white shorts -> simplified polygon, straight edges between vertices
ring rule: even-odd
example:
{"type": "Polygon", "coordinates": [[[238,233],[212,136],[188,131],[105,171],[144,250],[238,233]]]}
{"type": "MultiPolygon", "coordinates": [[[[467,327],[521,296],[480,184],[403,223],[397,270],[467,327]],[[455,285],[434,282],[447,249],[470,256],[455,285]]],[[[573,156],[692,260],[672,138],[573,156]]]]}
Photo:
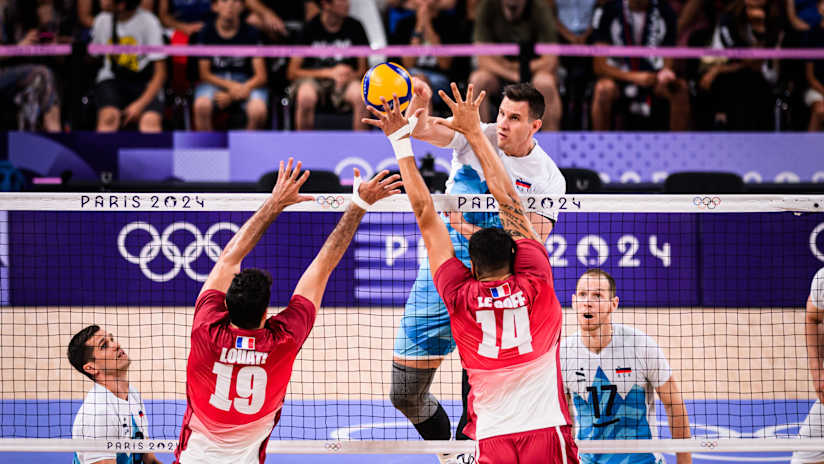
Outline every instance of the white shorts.
{"type": "Polygon", "coordinates": [[[809,88],[805,94],[804,99],[806,105],[811,106],[815,103],[820,101],[824,101],[824,95],[823,95],[813,88],[809,88]]]}
{"type": "Polygon", "coordinates": [[[179,460],[180,464],[208,463],[215,464],[259,464],[261,461],[259,455],[259,449],[264,440],[268,440],[270,432],[263,436],[252,440],[250,445],[242,448],[234,448],[218,445],[204,435],[193,430],[187,442],[187,446],[185,450],[181,452],[179,460]]]}
{"type": "MultiPolygon", "coordinates": [[[[824,439],[824,406],[819,399],[815,401],[799,431],[798,437],[808,439],[824,439]]],[[[824,462],[824,449],[820,452],[811,451],[794,452],[792,456],[791,464],[800,464],[824,462]]]]}

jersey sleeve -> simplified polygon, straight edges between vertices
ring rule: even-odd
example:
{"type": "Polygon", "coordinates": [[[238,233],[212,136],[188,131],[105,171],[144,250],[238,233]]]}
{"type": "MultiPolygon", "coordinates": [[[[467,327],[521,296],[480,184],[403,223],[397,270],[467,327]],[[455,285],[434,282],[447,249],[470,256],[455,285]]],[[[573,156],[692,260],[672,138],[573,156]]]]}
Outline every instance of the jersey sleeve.
{"type": "Polygon", "coordinates": [[[467,281],[472,278],[471,272],[457,257],[452,257],[442,264],[438,269],[433,278],[436,288],[448,309],[453,309],[458,291],[463,285],[467,281]]]}
{"type": "MultiPolygon", "coordinates": [[[[547,168],[549,175],[546,182],[536,183],[534,191],[535,194],[558,196],[562,196],[566,194],[566,180],[561,171],[550,158],[548,161],[549,166],[547,168]]],[[[536,212],[537,214],[554,222],[557,222],[561,205],[556,201],[548,210],[536,212]]]]}
{"type": "Polygon", "coordinates": [[[289,303],[285,309],[275,316],[272,316],[269,320],[269,324],[278,324],[298,342],[299,346],[303,344],[308,337],[314,324],[316,316],[316,309],[313,303],[306,298],[300,295],[293,295],[289,303]]]}
{"type": "Polygon", "coordinates": [[[206,324],[227,316],[228,312],[225,302],[225,293],[217,290],[205,290],[198,298],[196,303],[194,317],[192,325],[192,332],[201,325],[206,324]]]}
{"type": "Polygon", "coordinates": [[[646,335],[640,335],[638,354],[640,360],[644,363],[645,370],[644,374],[647,380],[652,384],[654,388],[658,388],[669,380],[672,375],[672,370],[667,360],[663,351],[653,339],[646,335]]]}
{"type": "Polygon", "coordinates": [[[824,268],[821,268],[815,275],[811,283],[810,296],[811,301],[814,306],[820,310],[824,310],[824,268]]]}
{"type": "Polygon", "coordinates": [[[531,239],[523,239],[516,242],[516,249],[514,267],[515,275],[524,274],[532,275],[551,282],[551,269],[548,256],[545,247],[538,241],[531,239]]]}
{"type": "MultiPolygon", "coordinates": [[[[92,414],[87,408],[81,408],[77,415],[73,426],[72,435],[72,439],[117,439],[122,438],[117,418],[111,414],[107,414],[106,411],[95,411],[92,414]]],[[[81,464],[90,464],[106,460],[115,460],[117,456],[115,452],[103,451],[95,451],[91,452],[76,452],[78,460],[81,464]]]]}

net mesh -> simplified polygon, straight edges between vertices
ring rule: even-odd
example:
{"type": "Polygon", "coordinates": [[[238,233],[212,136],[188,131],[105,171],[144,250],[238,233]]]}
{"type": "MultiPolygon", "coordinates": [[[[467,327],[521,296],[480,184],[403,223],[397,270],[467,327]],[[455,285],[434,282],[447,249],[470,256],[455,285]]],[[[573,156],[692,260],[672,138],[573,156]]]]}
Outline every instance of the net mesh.
{"type": "MultiPolygon", "coordinates": [[[[814,400],[804,336],[805,305],[812,277],[824,261],[824,197],[706,196],[583,196],[527,199],[528,210],[539,211],[562,206],[558,223],[547,241],[556,291],[564,310],[564,338],[578,332],[578,322],[570,304],[578,276],[589,267],[602,267],[615,277],[620,304],[612,321],[639,329],[660,347],[684,398],[693,439],[669,448],[711,448],[706,440],[744,439],[742,449],[774,446],[767,439],[794,439],[814,400]]],[[[259,195],[192,195],[176,194],[60,195],[0,195],[0,273],[0,410],[0,448],[25,438],[71,439],[74,417],[92,383],[69,365],[65,351],[72,335],[91,323],[111,332],[132,360],[128,378],[146,402],[150,438],[172,442],[178,437],[185,406],[186,365],[194,300],[222,248],[264,198],[259,195]]],[[[271,437],[276,440],[317,441],[321,453],[330,441],[420,440],[416,430],[388,401],[392,355],[398,333],[406,302],[426,254],[417,227],[404,197],[386,200],[365,217],[347,253],[331,277],[317,321],[296,362],[281,419],[271,437]]],[[[347,195],[318,195],[315,202],[290,208],[277,219],[243,265],[269,270],[274,278],[270,314],[285,306],[302,271],[314,257],[348,203],[347,195]]],[[[595,425],[624,408],[634,408],[640,421],[647,411],[644,402],[631,394],[627,368],[635,368],[633,375],[655,377],[652,367],[629,360],[627,364],[588,378],[582,396],[570,391],[580,419],[595,425]]],[[[460,415],[461,370],[457,352],[452,352],[439,369],[430,391],[443,403],[455,426],[460,415]]],[[[437,209],[487,215],[495,207],[489,196],[438,196],[437,209]]],[[[614,446],[640,451],[652,449],[649,440],[632,443],[580,442],[581,450],[606,450],[614,446]]],[[[660,439],[670,438],[667,410],[659,402],[653,414],[660,439]]],[[[823,445],[781,440],[783,450],[823,445]]],[[[639,427],[619,438],[645,438],[639,427]]],[[[575,358],[567,363],[571,379],[580,366],[575,358]]],[[[334,451],[365,450],[338,446],[334,451]]]]}

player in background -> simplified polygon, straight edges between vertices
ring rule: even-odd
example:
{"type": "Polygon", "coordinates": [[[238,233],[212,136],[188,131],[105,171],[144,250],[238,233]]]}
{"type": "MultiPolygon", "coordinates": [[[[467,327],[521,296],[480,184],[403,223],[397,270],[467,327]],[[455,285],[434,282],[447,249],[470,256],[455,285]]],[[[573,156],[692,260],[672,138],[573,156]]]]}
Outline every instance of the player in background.
{"type": "MultiPolygon", "coordinates": [[[[561,308],[554,291],[548,255],[523,210],[520,199],[498,155],[481,129],[478,108],[486,94],[482,92],[475,100],[471,84],[464,101],[453,82],[454,102],[442,91],[441,96],[453,112],[452,120],[438,123],[463,134],[477,156],[491,191],[498,203],[503,228],[485,228],[473,234],[469,244],[471,269],[457,259],[446,225],[437,214],[432,199],[416,166],[408,135],[411,129],[407,119],[396,109],[384,114],[371,110],[379,119],[370,124],[380,127],[392,142],[406,190],[425,243],[436,286],[449,312],[450,322],[463,367],[467,370],[472,388],[468,399],[469,417],[464,433],[478,441],[477,460],[479,464],[520,464],[577,463],[577,448],[573,440],[567,406],[563,393],[558,359],[562,320],[561,308]]],[[[396,96],[393,108],[400,107],[396,96]]]]}
{"type": "MultiPolygon", "coordinates": [[[[814,276],[806,306],[806,325],[805,334],[809,366],[817,399],[811,408],[799,432],[799,438],[816,439],[824,438],[824,406],[822,406],[824,399],[824,367],[822,363],[824,359],[824,268],[820,268],[814,276]]],[[[795,452],[792,456],[791,464],[824,464],[824,452],[795,452]]]]}
{"type": "MultiPolygon", "coordinates": [[[[577,333],[564,339],[561,345],[561,362],[565,390],[572,406],[578,440],[617,439],[656,439],[657,435],[655,396],[657,392],[665,408],[673,438],[690,438],[689,421],[686,408],[671,368],[663,352],[653,339],[634,328],[613,322],[611,318],[619,303],[614,279],[602,269],[589,269],[579,278],[572,301],[580,329],[577,333]]],[[[665,462],[660,454],[580,454],[582,464],[661,464],[665,462]]],[[[692,462],[690,453],[677,453],[677,464],[687,464],[692,462]]]]}
{"type": "MultiPolygon", "coordinates": [[[[448,312],[434,286],[428,261],[421,266],[408,298],[396,337],[393,356],[390,397],[393,405],[409,418],[423,439],[448,440],[451,436],[450,421],[444,409],[429,389],[437,369],[445,357],[454,350],[455,344],[450,331],[448,312]]],[[[541,128],[545,105],[543,95],[531,84],[518,84],[505,87],[496,124],[479,124],[479,128],[491,143],[504,165],[509,179],[516,191],[527,194],[564,195],[566,186],[565,179],[556,165],[533,137],[541,128]]],[[[429,116],[428,111],[432,95],[429,86],[419,79],[413,79],[414,94],[406,115],[418,115],[409,120],[418,122],[412,128],[413,137],[440,147],[453,148],[452,169],[446,185],[446,194],[490,194],[481,165],[465,135],[437,122],[443,119],[429,116]]],[[[448,229],[456,256],[469,267],[468,239],[473,233],[485,227],[502,227],[497,213],[469,213],[453,212],[448,214],[448,229]]],[[[547,240],[559,213],[555,210],[542,213],[527,213],[536,228],[543,244],[547,240]]],[[[457,429],[456,437],[461,439],[466,417],[466,410],[457,429]]],[[[470,387],[464,373],[463,389],[465,397],[470,387]]]]}
{"type": "MultiPolygon", "coordinates": [[[[129,385],[127,375],[131,360],[111,333],[104,331],[97,325],[90,325],[75,334],[68,345],[67,356],[72,366],[93,381],[94,385],[88,393],[76,415],[72,430],[72,439],[148,439],[148,419],[146,409],[139,392],[129,385]]],[[[162,463],[151,453],[119,453],[114,451],[102,452],[78,452],[74,454],[73,464],[124,464],[129,463],[158,464],[162,463]]]]}
{"type": "Polygon", "coordinates": [[[191,349],[187,366],[187,405],[176,455],[179,463],[246,464],[263,463],[268,439],[279,418],[295,358],[310,332],[329,277],[346,250],[368,206],[376,201],[399,192],[398,175],[387,177],[388,171],[384,171],[363,184],[356,168],[353,200],[297,284],[287,307],[277,315],[266,319],[272,280],[268,274],[258,269],[241,269],[242,261],[258,242],[268,227],[287,206],[314,198],[298,194],[299,190],[308,177],[309,170],[299,176],[301,162],[293,170],[291,158],[285,169],[281,161],[276,184],[271,195],[228,243],[207,279],[197,299],[191,335],[191,349]]]}

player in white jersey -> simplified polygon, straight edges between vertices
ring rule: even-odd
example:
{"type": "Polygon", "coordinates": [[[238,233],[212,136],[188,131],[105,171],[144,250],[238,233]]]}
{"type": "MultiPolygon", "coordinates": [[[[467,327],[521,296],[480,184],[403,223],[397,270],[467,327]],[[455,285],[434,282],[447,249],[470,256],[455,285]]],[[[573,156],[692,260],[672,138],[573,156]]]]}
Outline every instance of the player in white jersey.
{"type": "MultiPolygon", "coordinates": [[[[456,348],[450,329],[448,312],[435,288],[428,260],[420,268],[408,298],[395,341],[392,370],[390,400],[413,424],[424,439],[449,439],[451,435],[449,419],[436,398],[428,391],[436,370],[446,356],[456,348]]],[[[496,124],[479,124],[501,161],[518,194],[564,195],[566,186],[565,179],[556,165],[533,137],[540,128],[545,106],[544,97],[530,84],[515,84],[505,89],[496,124]]],[[[432,95],[428,86],[417,78],[414,82],[415,93],[406,115],[421,111],[411,136],[437,146],[452,148],[452,168],[445,191],[451,194],[490,194],[479,160],[464,135],[435,123],[442,118],[429,117],[426,111],[432,95]]],[[[447,224],[456,257],[469,267],[468,239],[474,232],[487,227],[502,227],[497,213],[451,213],[447,224]]],[[[559,214],[554,209],[543,216],[533,213],[528,214],[542,242],[546,240],[559,214]]],[[[456,435],[461,439],[466,417],[466,409],[456,435]]],[[[464,374],[464,407],[468,386],[467,378],[464,374]]]]}
{"type": "MultiPolygon", "coordinates": [[[[66,355],[74,368],[95,382],[76,415],[72,430],[72,438],[77,439],[148,439],[148,420],[145,406],[139,393],[128,383],[127,372],[131,361],[114,337],[96,325],[90,325],[77,333],[70,342],[66,355]]],[[[135,464],[161,464],[152,453],[126,453],[114,451],[96,452],[76,452],[72,464],[135,464]]]]}
{"type": "MultiPolygon", "coordinates": [[[[564,385],[574,417],[577,440],[611,439],[657,439],[657,428],[655,408],[655,393],[657,392],[666,410],[673,438],[690,438],[690,432],[687,411],[670,366],[663,352],[653,339],[634,328],[612,322],[611,318],[619,303],[614,279],[602,269],[589,269],[579,279],[572,300],[580,330],[562,341],[560,354],[564,385]]],[[[664,464],[663,457],[657,454],[580,454],[581,464],[664,464]]],[[[690,453],[677,453],[677,464],[691,463],[690,453]]]]}
{"type": "MultiPolygon", "coordinates": [[[[824,268],[820,268],[813,278],[806,308],[806,328],[805,332],[809,366],[817,398],[799,432],[799,438],[813,438],[820,439],[824,438],[824,381],[824,367],[822,363],[824,359],[824,268]]],[[[791,464],[824,464],[824,451],[820,452],[797,452],[793,453],[791,464]]]]}

